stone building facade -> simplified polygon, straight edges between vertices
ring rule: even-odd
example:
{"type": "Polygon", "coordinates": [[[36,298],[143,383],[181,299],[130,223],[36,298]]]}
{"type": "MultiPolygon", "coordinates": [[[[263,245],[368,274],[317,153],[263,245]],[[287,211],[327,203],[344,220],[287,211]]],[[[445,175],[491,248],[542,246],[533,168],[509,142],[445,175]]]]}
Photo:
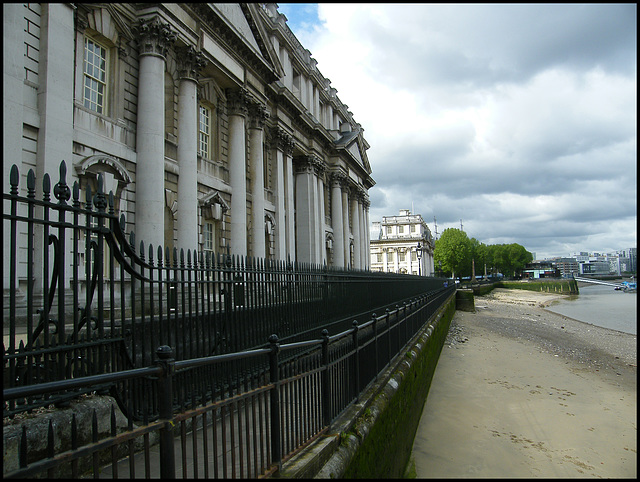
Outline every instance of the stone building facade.
{"type": "Polygon", "coordinates": [[[399,216],[383,216],[382,222],[373,222],[372,227],[372,238],[370,243],[371,271],[377,271],[429,276],[434,276],[434,256],[435,241],[426,223],[420,214],[413,214],[408,210],[400,210],[399,216]]]}
{"type": "Polygon", "coordinates": [[[22,178],[32,168],[39,180],[47,172],[54,178],[63,159],[68,167],[67,183],[96,186],[99,173],[103,174],[105,192],[114,192],[116,211],[125,214],[128,231],[134,230],[137,239],[158,246],[365,269],[369,269],[369,190],[374,184],[362,129],[330,83],[316,68],[316,62],[292,33],[276,4],[96,4],[4,4],[4,19],[4,181],[6,190],[11,164],[18,164],[22,178]]]}

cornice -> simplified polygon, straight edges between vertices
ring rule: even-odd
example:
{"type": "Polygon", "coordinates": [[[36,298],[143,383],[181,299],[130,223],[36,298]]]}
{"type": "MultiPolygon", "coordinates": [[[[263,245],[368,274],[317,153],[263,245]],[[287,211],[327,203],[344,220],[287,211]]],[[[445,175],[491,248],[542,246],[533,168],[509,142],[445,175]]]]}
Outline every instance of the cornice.
{"type": "MultiPolygon", "coordinates": [[[[183,5],[189,8],[202,22],[202,27],[227,47],[229,51],[235,53],[236,57],[244,64],[250,67],[263,78],[266,84],[268,84],[278,79],[277,75],[274,71],[272,66],[270,66],[242,41],[223,19],[215,13],[207,3],[188,3],[183,5]]],[[[245,8],[243,6],[243,12],[251,26],[252,19],[250,19],[251,15],[247,16],[245,8]]],[[[255,39],[259,42],[263,41],[258,34],[255,39]]],[[[254,23],[252,30],[255,36],[254,23]]],[[[264,45],[259,43],[261,50],[264,45]]]]}

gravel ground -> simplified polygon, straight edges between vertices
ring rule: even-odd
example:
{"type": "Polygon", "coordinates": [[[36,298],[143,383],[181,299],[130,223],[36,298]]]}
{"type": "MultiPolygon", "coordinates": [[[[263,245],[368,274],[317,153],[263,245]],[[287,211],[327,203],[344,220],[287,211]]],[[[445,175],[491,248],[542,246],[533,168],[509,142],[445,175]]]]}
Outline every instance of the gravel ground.
{"type": "MultiPolygon", "coordinates": [[[[489,295],[475,297],[476,314],[470,314],[474,324],[511,338],[532,341],[542,350],[574,361],[591,368],[601,370],[626,371],[625,375],[635,374],[637,369],[637,336],[581,322],[544,309],[562,296],[561,295],[521,290],[512,290],[496,288],[489,295]]],[[[451,346],[468,341],[464,326],[457,324],[454,316],[446,343],[451,346]]]]}

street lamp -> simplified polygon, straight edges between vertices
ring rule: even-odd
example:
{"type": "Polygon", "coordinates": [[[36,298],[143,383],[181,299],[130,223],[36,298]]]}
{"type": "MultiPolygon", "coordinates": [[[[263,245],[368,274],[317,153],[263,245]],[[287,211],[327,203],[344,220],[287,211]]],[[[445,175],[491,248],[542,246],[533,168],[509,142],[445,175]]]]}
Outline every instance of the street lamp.
{"type": "Polygon", "coordinates": [[[422,251],[422,247],[420,243],[421,242],[418,242],[416,254],[417,255],[419,271],[419,276],[421,276],[421,265],[422,251]]]}

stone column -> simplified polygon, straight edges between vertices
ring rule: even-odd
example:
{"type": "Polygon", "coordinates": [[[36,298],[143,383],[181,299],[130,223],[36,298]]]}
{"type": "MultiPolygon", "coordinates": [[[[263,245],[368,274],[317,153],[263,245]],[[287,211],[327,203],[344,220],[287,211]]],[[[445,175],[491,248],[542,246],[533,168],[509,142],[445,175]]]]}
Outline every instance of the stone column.
{"type": "Polygon", "coordinates": [[[265,107],[259,104],[252,104],[249,109],[250,114],[249,131],[250,155],[251,182],[252,200],[252,250],[253,256],[260,258],[266,258],[265,225],[264,171],[263,139],[264,135],[264,123],[268,116],[265,107]]]}
{"type": "Polygon", "coordinates": [[[334,236],[334,266],[342,268],[345,266],[343,219],[341,179],[339,175],[333,174],[331,178],[331,208],[332,224],[334,236]]]}
{"type": "Polygon", "coordinates": [[[361,269],[366,269],[367,264],[366,241],[366,236],[364,212],[363,201],[363,197],[362,192],[358,197],[358,212],[359,216],[360,250],[361,269]]]}
{"type": "Polygon", "coordinates": [[[326,259],[326,246],[325,231],[324,227],[325,225],[324,216],[325,218],[324,202],[325,198],[324,183],[323,179],[325,167],[323,162],[320,160],[316,166],[317,186],[316,204],[317,220],[316,225],[318,242],[316,259],[318,264],[322,264],[326,259]]]}
{"type": "Polygon", "coordinates": [[[198,231],[197,172],[198,116],[197,87],[197,74],[204,64],[203,55],[190,46],[179,50],[178,55],[180,74],[178,110],[178,140],[177,153],[179,169],[178,186],[178,214],[177,218],[178,234],[178,249],[193,250],[198,248],[198,231]]]}
{"type": "Polygon", "coordinates": [[[291,138],[290,147],[284,151],[285,197],[286,195],[285,206],[286,240],[286,246],[287,257],[294,261],[296,260],[296,247],[295,224],[294,177],[293,160],[292,156],[293,150],[293,142],[291,138]]]}
{"type": "Polygon", "coordinates": [[[342,184],[342,201],[343,217],[342,215],[343,223],[344,249],[344,257],[345,267],[354,268],[351,266],[350,247],[350,239],[349,232],[350,234],[349,221],[349,195],[348,182],[346,178],[345,178],[342,184]]]}
{"type": "Polygon", "coordinates": [[[360,220],[359,213],[358,192],[356,188],[353,191],[351,206],[352,218],[352,232],[354,240],[354,264],[353,268],[357,269],[361,269],[360,232],[360,220]]]}
{"type": "Polygon", "coordinates": [[[227,96],[228,102],[227,106],[229,115],[229,176],[232,189],[231,206],[230,239],[230,250],[231,254],[247,256],[247,244],[246,227],[247,223],[246,208],[246,160],[245,121],[248,111],[248,95],[244,89],[235,91],[228,91],[227,96]]]}
{"type": "Polygon", "coordinates": [[[290,155],[292,148],[292,139],[282,128],[276,127],[273,131],[273,137],[275,141],[276,151],[276,237],[275,241],[276,247],[276,257],[280,260],[286,260],[289,252],[287,247],[288,243],[287,216],[287,199],[288,195],[287,184],[287,174],[291,174],[285,168],[286,157],[290,159],[290,155]]]}
{"type": "Polygon", "coordinates": [[[144,241],[146,250],[151,243],[155,247],[164,245],[164,210],[165,206],[164,167],[164,77],[166,53],[170,45],[174,42],[176,34],[170,31],[169,25],[161,22],[157,16],[147,20],[141,20],[136,30],[139,38],[139,66],[136,149],[137,153],[136,178],[136,202],[135,225],[136,243],[144,241]]]}
{"type": "Polygon", "coordinates": [[[370,229],[369,210],[370,202],[367,195],[367,199],[365,199],[363,204],[364,206],[365,232],[365,241],[366,265],[366,269],[370,269],[371,265],[370,244],[370,229]]]}
{"type": "Polygon", "coordinates": [[[296,215],[296,260],[306,263],[316,263],[315,257],[317,241],[315,222],[315,218],[314,191],[317,187],[315,180],[313,161],[311,157],[301,157],[296,159],[295,165],[296,175],[295,203],[296,215]]]}
{"type": "MultiPolygon", "coordinates": [[[[13,164],[18,166],[20,173],[24,176],[22,164],[23,110],[23,97],[25,74],[25,46],[24,39],[25,31],[24,4],[4,3],[3,8],[3,136],[3,192],[9,192],[10,171],[13,164]]],[[[3,223],[4,234],[3,239],[3,254],[7,257],[11,250],[10,221],[4,218],[3,223]]],[[[10,286],[10,264],[8,260],[3,265],[3,287],[8,290],[10,286]]],[[[3,201],[5,205],[5,213],[9,213],[8,201],[3,201]]],[[[20,184],[23,190],[26,183],[22,180],[20,184]]],[[[57,171],[51,171],[49,176],[54,176],[57,171]]],[[[70,167],[70,158],[67,158],[67,166],[70,167]]],[[[41,189],[42,184],[41,175],[39,184],[41,189]]],[[[19,194],[26,195],[26,190],[19,194]]],[[[42,5],[43,10],[48,6],[42,5]]],[[[71,106],[74,101],[71,97],[71,106]]]]}
{"type": "MultiPolygon", "coordinates": [[[[74,30],[74,10],[70,4],[55,4],[43,3],[41,7],[39,81],[38,92],[38,107],[40,123],[38,133],[38,142],[36,158],[36,175],[39,180],[48,172],[53,182],[57,182],[60,162],[66,159],[67,169],[71,169],[73,134],[74,76],[75,35],[74,30]]],[[[22,130],[22,123],[19,124],[20,135],[15,142],[21,146],[22,130]]],[[[42,192],[42,183],[38,182],[36,189],[39,196],[42,192]]],[[[22,99],[21,91],[17,99],[22,99]]],[[[19,24],[24,24],[24,17],[19,24]]],[[[24,43],[20,50],[24,51],[24,43]]],[[[19,163],[20,159],[12,161],[19,163]]],[[[16,118],[9,121],[16,122],[16,118]]],[[[3,99],[7,100],[6,93],[3,99]]]]}

